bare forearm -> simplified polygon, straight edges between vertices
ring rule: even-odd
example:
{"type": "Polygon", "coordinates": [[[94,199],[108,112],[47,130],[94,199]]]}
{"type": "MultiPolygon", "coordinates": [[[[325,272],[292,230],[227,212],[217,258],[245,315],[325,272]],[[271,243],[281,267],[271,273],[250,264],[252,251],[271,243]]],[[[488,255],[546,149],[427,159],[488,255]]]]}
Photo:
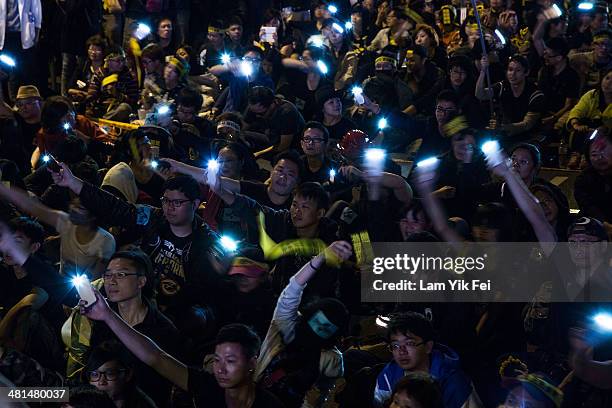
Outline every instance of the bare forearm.
{"type": "Polygon", "coordinates": [[[325,263],[325,257],[323,253],[320,253],[309,262],[304,265],[294,276],[295,281],[302,286],[306,285],[311,278],[312,278],[319,268],[321,268],[325,263]]]}
{"type": "Polygon", "coordinates": [[[595,387],[602,389],[612,389],[612,361],[599,362],[597,361],[590,360],[586,361],[581,361],[576,363],[574,369],[574,374],[587,383],[595,387]]]}
{"type": "Polygon", "coordinates": [[[413,197],[412,190],[409,184],[401,177],[395,174],[385,172],[383,174],[382,183],[384,187],[389,188],[393,190],[394,194],[398,200],[404,203],[410,203],[413,197]]]}
{"type": "Polygon", "coordinates": [[[0,187],[0,197],[4,198],[7,201],[12,203],[22,211],[40,219],[43,222],[48,225],[55,227],[56,213],[35,199],[30,197],[27,193],[14,189],[8,188],[2,185],[0,187]]]}
{"type": "Polygon", "coordinates": [[[485,88],[485,82],[486,77],[485,72],[484,70],[481,70],[479,76],[477,80],[475,94],[476,98],[482,101],[485,100],[489,100],[490,98],[490,90],[487,88],[485,88]]]}

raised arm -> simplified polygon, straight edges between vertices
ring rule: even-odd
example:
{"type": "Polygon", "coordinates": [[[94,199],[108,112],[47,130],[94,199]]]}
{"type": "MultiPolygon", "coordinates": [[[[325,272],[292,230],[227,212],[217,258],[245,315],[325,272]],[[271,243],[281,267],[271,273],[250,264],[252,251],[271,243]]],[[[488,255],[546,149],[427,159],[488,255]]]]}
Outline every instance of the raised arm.
{"type": "Polygon", "coordinates": [[[31,197],[24,191],[14,188],[9,188],[2,184],[0,184],[0,198],[12,203],[22,211],[29,214],[34,217],[38,218],[42,222],[50,227],[56,227],[58,218],[63,213],[60,211],[54,210],[46,206],[36,199],[31,197]]]}
{"type": "Polygon", "coordinates": [[[88,307],[80,306],[81,313],[90,319],[105,322],[111,330],[128,349],[140,360],[151,367],[161,375],[177,386],[186,391],[188,390],[188,369],[186,365],[177,360],[160,348],[150,339],[131,327],[115,312],[109,307],[107,302],[97,289],[93,289],[97,300],[92,306],[88,307]]]}
{"type": "Polygon", "coordinates": [[[481,101],[491,100],[492,96],[492,90],[486,87],[486,71],[489,67],[489,63],[488,56],[484,55],[481,59],[481,65],[480,70],[475,89],[475,97],[481,101]]]}
{"type": "MultiPolygon", "coordinates": [[[[557,242],[557,238],[554,230],[550,223],[548,222],[538,201],[531,193],[528,188],[514,171],[507,165],[507,160],[503,160],[500,164],[491,167],[491,170],[498,176],[503,177],[518,205],[521,210],[530,223],[538,239],[541,244],[557,242]]],[[[554,247],[551,245],[543,245],[542,247],[548,255],[554,247]]]]}

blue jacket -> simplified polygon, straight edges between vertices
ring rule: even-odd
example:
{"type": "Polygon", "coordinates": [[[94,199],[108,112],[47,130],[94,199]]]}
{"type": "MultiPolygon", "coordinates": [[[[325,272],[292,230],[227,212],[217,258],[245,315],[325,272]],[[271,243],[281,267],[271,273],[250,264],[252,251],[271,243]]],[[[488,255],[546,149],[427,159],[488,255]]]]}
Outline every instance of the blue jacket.
{"type": "MultiPolygon", "coordinates": [[[[445,408],[457,408],[478,406],[478,398],[475,394],[470,378],[460,369],[459,357],[456,352],[446,346],[440,344],[436,344],[430,355],[430,364],[429,375],[438,382],[442,390],[445,408]],[[470,400],[477,403],[470,404],[470,400]]],[[[386,400],[391,398],[393,387],[406,373],[394,360],[386,365],[378,376],[374,396],[374,406],[381,407],[386,400]]]]}

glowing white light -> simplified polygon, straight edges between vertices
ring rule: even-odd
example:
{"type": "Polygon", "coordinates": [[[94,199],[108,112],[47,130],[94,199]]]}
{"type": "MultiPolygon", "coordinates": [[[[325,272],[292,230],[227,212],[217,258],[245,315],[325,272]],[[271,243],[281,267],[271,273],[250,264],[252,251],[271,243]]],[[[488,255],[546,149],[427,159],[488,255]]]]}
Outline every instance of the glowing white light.
{"type": "Polygon", "coordinates": [[[316,64],[320,72],[325,75],[329,72],[327,65],[323,62],[324,61],[318,60],[316,64]]]}
{"type": "Polygon", "coordinates": [[[331,183],[334,183],[334,180],[336,175],[336,171],[334,169],[330,169],[329,174],[329,179],[331,183]]]}
{"type": "Polygon", "coordinates": [[[595,129],[591,135],[590,134],[589,140],[591,140],[595,139],[598,133],[598,132],[597,128],[596,131],[595,129]]]}
{"type": "Polygon", "coordinates": [[[347,21],[345,24],[345,29],[348,30],[352,30],[353,26],[352,22],[351,21],[347,21]]]}
{"type": "Polygon", "coordinates": [[[162,105],[157,109],[157,113],[161,115],[162,115],[166,114],[170,112],[170,107],[167,105],[162,105]]]}
{"type": "Polygon", "coordinates": [[[417,165],[418,168],[425,168],[429,167],[436,166],[439,160],[439,159],[435,157],[431,157],[426,159],[425,159],[418,162],[417,165]]]}
{"type": "Polygon", "coordinates": [[[390,318],[386,316],[378,315],[375,321],[377,326],[384,328],[387,328],[390,318]]]}
{"type": "Polygon", "coordinates": [[[243,75],[248,77],[252,75],[253,73],[253,69],[252,64],[248,61],[242,61],[240,65],[240,68],[241,72],[243,75]]]}
{"type": "Polygon", "coordinates": [[[148,36],[151,32],[151,28],[147,25],[143,23],[139,23],[135,32],[135,35],[138,40],[141,40],[148,36]]]}
{"type": "Polygon", "coordinates": [[[44,160],[42,161],[46,163],[50,161],[50,156],[48,155],[43,155],[42,160],[44,160]]]}
{"type": "Polygon", "coordinates": [[[557,4],[553,4],[552,7],[552,8],[556,13],[556,15],[557,13],[559,17],[560,16],[562,15],[562,11],[557,4]]]}
{"type": "Polygon", "coordinates": [[[313,46],[320,48],[324,46],[324,40],[323,36],[319,35],[314,35],[310,37],[309,38],[307,42],[313,46]]]}
{"type": "Polygon", "coordinates": [[[489,155],[490,155],[500,150],[498,141],[490,141],[484,142],[481,148],[484,154],[489,155]]]}
{"type": "Polygon", "coordinates": [[[224,249],[225,249],[232,252],[237,250],[238,246],[238,242],[228,236],[224,235],[220,237],[220,242],[224,249]]]}
{"type": "Polygon", "coordinates": [[[335,5],[331,4],[328,7],[328,11],[332,14],[334,14],[338,12],[338,8],[335,5]]]}
{"type": "Polygon", "coordinates": [[[63,129],[67,131],[68,129],[69,131],[71,127],[69,123],[67,122],[63,124],[63,129]]]}
{"type": "Polygon", "coordinates": [[[363,93],[363,88],[362,88],[359,86],[354,86],[351,90],[352,94],[355,96],[359,95],[363,93]]]}
{"type": "Polygon", "coordinates": [[[207,162],[207,167],[209,171],[214,171],[218,170],[219,166],[218,160],[212,159],[207,162]]]}
{"type": "Polygon", "coordinates": [[[577,8],[582,11],[589,11],[593,9],[594,7],[593,3],[587,2],[582,2],[580,3],[579,3],[577,8]]]}
{"type": "Polygon", "coordinates": [[[159,165],[159,162],[156,160],[152,160],[151,162],[151,166],[152,168],[157,169],[159,165]]]}
{"type": "Polygon", "coordinates": [[[224,64],[226,64],[230,62],[231,58],[229,54],[225,53],[221,55],[221,62],[224,64]]]}
{"type": "Polygon", "coordinates": [[[87,281],[87,277],[84,275],[76,275],[72,278],[72,282],[74,286],[80,286],[84,285],[87,281]]]}
{"type": "Polygon", "coordinates": [[[340,33],[344,33],[344,29],[337,23],[333,23],[332,26],[333,29],[340,33]]]}
{"type": "Polygon", "coordinates": [[[596,324],[598,328],[603,330],[612,332],[612,316],[610,313],[604,312],[600,312],[593,317],[593,320],[596,324]]]}
{"type": "Polygon", "coordinates": [[[502,44],[503,45],[507,44],[506,43],[506,40],[502,33],[497,29],[495,29],[495,34],[498,38],[502,44]]]}
{"type": "Polygon", "coordinates": [[[365,150],[365,157],[368,162],[373,163],[379,163],[383,161],[385,159],[386,153],[384,149],[376,148],[370,148],[365,150]]]}
{"type": "Polygon", "coordinates": [[[16,64],[15,60],[11,57],[5,54],[1,54],[0,57],[0,62],[10,67],[15,67],[16,65],[16,64]]]}
{"type": "Polygon", "coordinates": [[[381,118],[378,122],[378,129],[382,130],[388,127],[388,122],[386,118],[381,118]]]}

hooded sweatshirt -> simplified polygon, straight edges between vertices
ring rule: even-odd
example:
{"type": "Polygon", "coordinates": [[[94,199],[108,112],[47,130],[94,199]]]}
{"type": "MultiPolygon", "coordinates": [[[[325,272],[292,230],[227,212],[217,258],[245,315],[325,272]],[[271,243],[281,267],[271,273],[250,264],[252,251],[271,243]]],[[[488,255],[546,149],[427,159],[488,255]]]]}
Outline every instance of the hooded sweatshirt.
{"type": "MultiPolygon", "coordinates": [[[[456,352],[444,345],[440,344],[436,344],[430,355],[430,364],[429,375],[438,382],[442,390],[445,408],[449,408],[476,407],[481,406],[479,399],[474,390],[470,378],[460,369],[459,357],[456,352]]],[[[391,398],[393,387],[406,373],[394,360],[386,365],[378,376],[374,396],[374,405],[377,407],[382,407],[384,402],[391,398]]]]}

